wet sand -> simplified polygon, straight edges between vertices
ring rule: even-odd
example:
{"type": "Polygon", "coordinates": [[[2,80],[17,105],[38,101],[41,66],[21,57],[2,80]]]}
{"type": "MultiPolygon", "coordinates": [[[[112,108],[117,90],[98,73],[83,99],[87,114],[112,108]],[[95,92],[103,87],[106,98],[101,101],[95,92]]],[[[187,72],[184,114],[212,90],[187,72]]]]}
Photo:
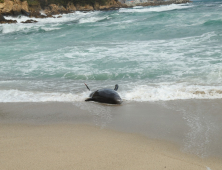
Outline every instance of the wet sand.
{"type": "Polygon", "coordinates": [[[222,127],[221,123],[222,119],[221,108],[221,100],[189,100],[185,101],[180,100],[169,102],[125,103],[121,106],[113,106],[101,104],[81,102],[69,103],[0,103],[0,165],[2,169],[190,169],[203,169],[207,170],[222,169],[222,151],[221,147],[222,139],[221,133],[222,127]]]}

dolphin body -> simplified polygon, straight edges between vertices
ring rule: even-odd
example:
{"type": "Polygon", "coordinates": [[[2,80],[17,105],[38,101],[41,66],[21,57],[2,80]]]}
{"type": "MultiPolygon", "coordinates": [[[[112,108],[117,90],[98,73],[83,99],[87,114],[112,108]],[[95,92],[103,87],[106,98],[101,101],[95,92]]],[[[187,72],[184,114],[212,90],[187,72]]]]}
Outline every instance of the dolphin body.
{"type": "MultiPolygon", "coordinates": [[[[101,89],[95,91],[90,94],[89,98],[88,98],[84,101],[93,101],[102,103],[115,104],[121,104],[122,102],[122,100],[117,92],[118,88],[118,84],[116,84],[114,90],[113,89],[109,89],[105,88],[101,89]]],[[[85,84],[88,89],[90,90],[88,86],[85,84]]]]}

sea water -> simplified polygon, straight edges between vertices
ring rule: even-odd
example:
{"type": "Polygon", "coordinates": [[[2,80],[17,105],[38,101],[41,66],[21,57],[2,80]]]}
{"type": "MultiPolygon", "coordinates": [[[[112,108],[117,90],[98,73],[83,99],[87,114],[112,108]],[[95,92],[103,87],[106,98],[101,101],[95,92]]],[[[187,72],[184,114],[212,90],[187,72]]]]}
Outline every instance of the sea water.
{"type": "Polygon", "coordinates": [[[222,1],[217,1],[195,1],[185,4],[175,4],[151,7],[145,7],[123,8],[118,10],[108,11],[76,12],[62,15],[62,18],[46,18],[42,19],[32,18],[38,23],[24,24],[20,22],[30,19],[22,15],[16,18],[6,17],[8,19],[13,19],[19,22],[15,24],[0,24],[0,102],[32,102],[65,101],[69,102],[78,101],[83,101],[90,93],[83,83],[87,83],[91,90],[102,88],[114,88],[115,84],[119,84],[119,93],[124,101],[154,101],[182,99],[211,99],[222,98],[222,1]]]}

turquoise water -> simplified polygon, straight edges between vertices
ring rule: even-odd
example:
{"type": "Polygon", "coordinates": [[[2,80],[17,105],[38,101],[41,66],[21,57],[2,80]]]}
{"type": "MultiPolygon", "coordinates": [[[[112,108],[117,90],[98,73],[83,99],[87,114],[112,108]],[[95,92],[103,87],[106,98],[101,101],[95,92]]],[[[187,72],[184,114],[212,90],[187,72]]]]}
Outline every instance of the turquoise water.
{"type": "Polygon", "coordinates": [[[71,14],[62,15],[62,18],[56,18],[36,19],[39,23],[29,24],[19,23],[28,19],[24,16],[16,18],[17,24],[6,24],[0,25],[0,102],[12,102],[35,101],[39,102],[50,101],[83,101],[89,93],[83,83],[87,83],[92,90],[103,87],[114,88],[114,84],[119,84],[119,93],[124,100],[135,101],[150,101],[184,99],[199,98],[207,99],[222,98],[222,1],[195,1],[192,3],[179,5],[175,4],[166,6],[146,7],[137,7],[112,11],[78,12],[71,14]]]}

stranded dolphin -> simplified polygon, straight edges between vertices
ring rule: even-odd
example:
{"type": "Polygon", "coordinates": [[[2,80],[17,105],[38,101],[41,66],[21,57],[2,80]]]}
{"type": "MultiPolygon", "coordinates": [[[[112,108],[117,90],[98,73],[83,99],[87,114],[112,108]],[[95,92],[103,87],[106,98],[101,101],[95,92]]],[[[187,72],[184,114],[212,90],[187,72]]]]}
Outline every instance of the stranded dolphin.
{"type": "MultiPolygon", "coordinates": [[[[100,89],[95,91],[90,94],[89,98],[88,98],[84,101],[93,101],[102,103],[115,104],[121,104],[122,102],[122,100],[119,95],[116,91],[118,90],[118,84],[116,84],[114,90],[112,89],[106,89],[108,88],[100,89]]],[[[85,84],[88,90],[90,90],[88,86],[85,84]]]]}

